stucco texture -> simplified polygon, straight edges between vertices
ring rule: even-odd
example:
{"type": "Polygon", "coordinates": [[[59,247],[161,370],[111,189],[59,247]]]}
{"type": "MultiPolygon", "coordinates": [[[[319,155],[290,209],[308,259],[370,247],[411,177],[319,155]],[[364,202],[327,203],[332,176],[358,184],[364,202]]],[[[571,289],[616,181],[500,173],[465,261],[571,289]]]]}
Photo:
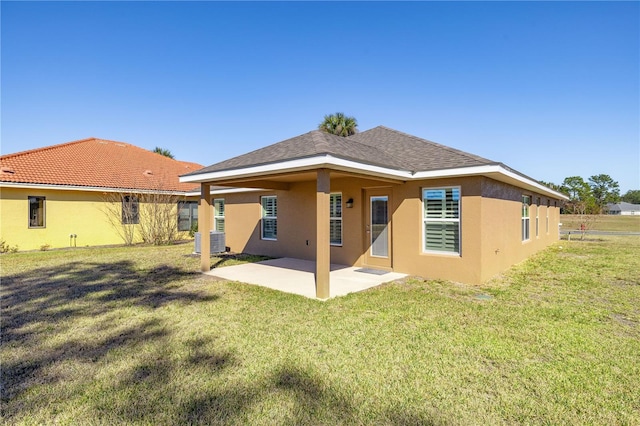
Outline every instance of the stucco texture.
{"type": "MultiPolygon", "coordinates": [[[[104,193],[96,191],[9,188],[4,187],[0,194],[0,236],[10,246],[18,246],[19,250],[37,250],[43,248],[64,248],[73,244],[78,247],[123,244],[123,240],[111,224],[105,212],[106,203],[104,193]],[[29,228],[29,196],[45,197],[45,226],[40,228],[29,228]],[[73,242],[70,238],[71,234],[77,235],[73,242]]],[[[140,242],[139,232],[136,232],[135,242],[140,242]]],[[[180,237],[186,237],[188,233],[179,233],[180,237]]]]}
{"type": "MultiPolygon", "coordinates": [[[[331,263],[358,266],[385,267],[372,263],[367,254],[370,247],[366,231],[367,217],[367,194],[389,194],[390,238],[390,270],[432,279],[444,279],[474,284],[483,282],[558,240],[559,205],[557,201],[484,177],[435,179],[397,184],[356,177],[331,179],[331,193],[342,193],[343,209],[343,245],[331,247],[331,263]],[[461,246],[459,254],[445,254],[427,253],[423,251],[422,202],[422,188],[461,187],[461,246]],[[533,204],[530,208],[530,240],[523,242],[521,236],[521,223],[522,195],[530,195],[533,204]],[[346,208],[345,203],[350,198],[354,199],[353,208],[346,208]],[[539,215],[538,233],[536,237],[535,224],[536,211],[539,215]],[[549,226],[546,225],[547,201],[549,201],[549,226]],[[541,206],[536,206],[539,197],[541,206]]],[[[226,242],[232,251],[266,255],[314,260],[316,243],[316,181],[305,181],[291,184],[288,190],[259,191],[236,194],[216,195],[215,198],[225,198],[226,242]],[[259,198],[264,195],[276,195],[278,199],[278,241],[267,241],[260,238],[261,207],[259,198]]]]}

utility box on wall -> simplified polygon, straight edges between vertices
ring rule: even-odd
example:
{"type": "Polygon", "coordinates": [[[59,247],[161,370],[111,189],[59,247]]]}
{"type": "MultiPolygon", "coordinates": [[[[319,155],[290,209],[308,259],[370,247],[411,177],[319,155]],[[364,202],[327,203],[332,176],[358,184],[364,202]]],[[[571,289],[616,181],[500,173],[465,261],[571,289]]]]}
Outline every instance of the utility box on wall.
{"type": "MultiPolygon", "coordinates": [[[[210,231],[210,253],[222,253],[226,251],[225,238],[225,233],[218,231],[210,231]]],[[[201,253],[201,233],[196,231],[195,236],[195,253],[201,253]]]]}

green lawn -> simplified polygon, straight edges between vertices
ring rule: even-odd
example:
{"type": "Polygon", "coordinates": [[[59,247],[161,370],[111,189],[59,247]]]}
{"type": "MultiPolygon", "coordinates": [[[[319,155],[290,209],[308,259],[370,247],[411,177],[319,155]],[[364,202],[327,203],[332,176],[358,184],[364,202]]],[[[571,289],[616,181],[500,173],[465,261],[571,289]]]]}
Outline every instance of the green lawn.
{"type": "Polygon", "coordinates": [[[223,282],[198,274],[199,259],[188,256],[192,246],[81,249],[2,255],[2,416],[5,424],[387,424],[391,425],[428,424],[640,424],[640,237],[609,237],[598,241],[561,242],[482,287],[413,279],[322,302],[239,283],[223,282]]]}
{"type": "MultiPolygon", "coordinates": [[[[608,215],[599,215],[595,216],[587,216],[588,220],[593,220],[593,224],[590,224],[590,230],[609,231],[617,231],[640,232],[640,215],[636,216],[608,215]]],[[[560,221],[564,230],[573,230],[580,229],[580,225],[584,220],[578,215],[563,215],[560,216],[560,221]]]]}

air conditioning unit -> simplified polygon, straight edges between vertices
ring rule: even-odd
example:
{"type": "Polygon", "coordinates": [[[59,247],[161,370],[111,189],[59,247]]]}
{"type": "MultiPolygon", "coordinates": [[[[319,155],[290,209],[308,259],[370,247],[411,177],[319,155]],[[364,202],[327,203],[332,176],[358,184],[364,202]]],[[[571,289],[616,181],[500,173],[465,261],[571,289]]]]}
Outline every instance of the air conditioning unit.
{"type": "MultiPolygon", "coordinates": [[[[225,233],[218,231],[210,231],[210,253],[222,253],[226,251],[225,238],[225,233]]],[[[201,233],[196,231],[195,236],[195,253],[201,253],[201,233]]]]}

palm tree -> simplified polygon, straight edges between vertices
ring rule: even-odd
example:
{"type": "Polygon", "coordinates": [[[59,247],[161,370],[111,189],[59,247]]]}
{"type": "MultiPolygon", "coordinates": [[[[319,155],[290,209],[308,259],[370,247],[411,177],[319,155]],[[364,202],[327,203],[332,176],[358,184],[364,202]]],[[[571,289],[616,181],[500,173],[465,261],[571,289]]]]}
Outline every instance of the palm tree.
{"type": "Polygon", "coordinates": [[[159,147],[154,147],[156,148],[152,151],[155,153],[165,156],[169,158],[174,159],[174,157],[170,150],[159,147]]]}
{"type": "Polygon", "coordinates": [[[340,112],[334,113],[336,114],[325,115],[323,121],[318,126],[318,130],[328,133],[344,137],[353,135],[353,134],[357,133],[357,120],[353,117],[345,116],[345,114],[340,112]]]}

